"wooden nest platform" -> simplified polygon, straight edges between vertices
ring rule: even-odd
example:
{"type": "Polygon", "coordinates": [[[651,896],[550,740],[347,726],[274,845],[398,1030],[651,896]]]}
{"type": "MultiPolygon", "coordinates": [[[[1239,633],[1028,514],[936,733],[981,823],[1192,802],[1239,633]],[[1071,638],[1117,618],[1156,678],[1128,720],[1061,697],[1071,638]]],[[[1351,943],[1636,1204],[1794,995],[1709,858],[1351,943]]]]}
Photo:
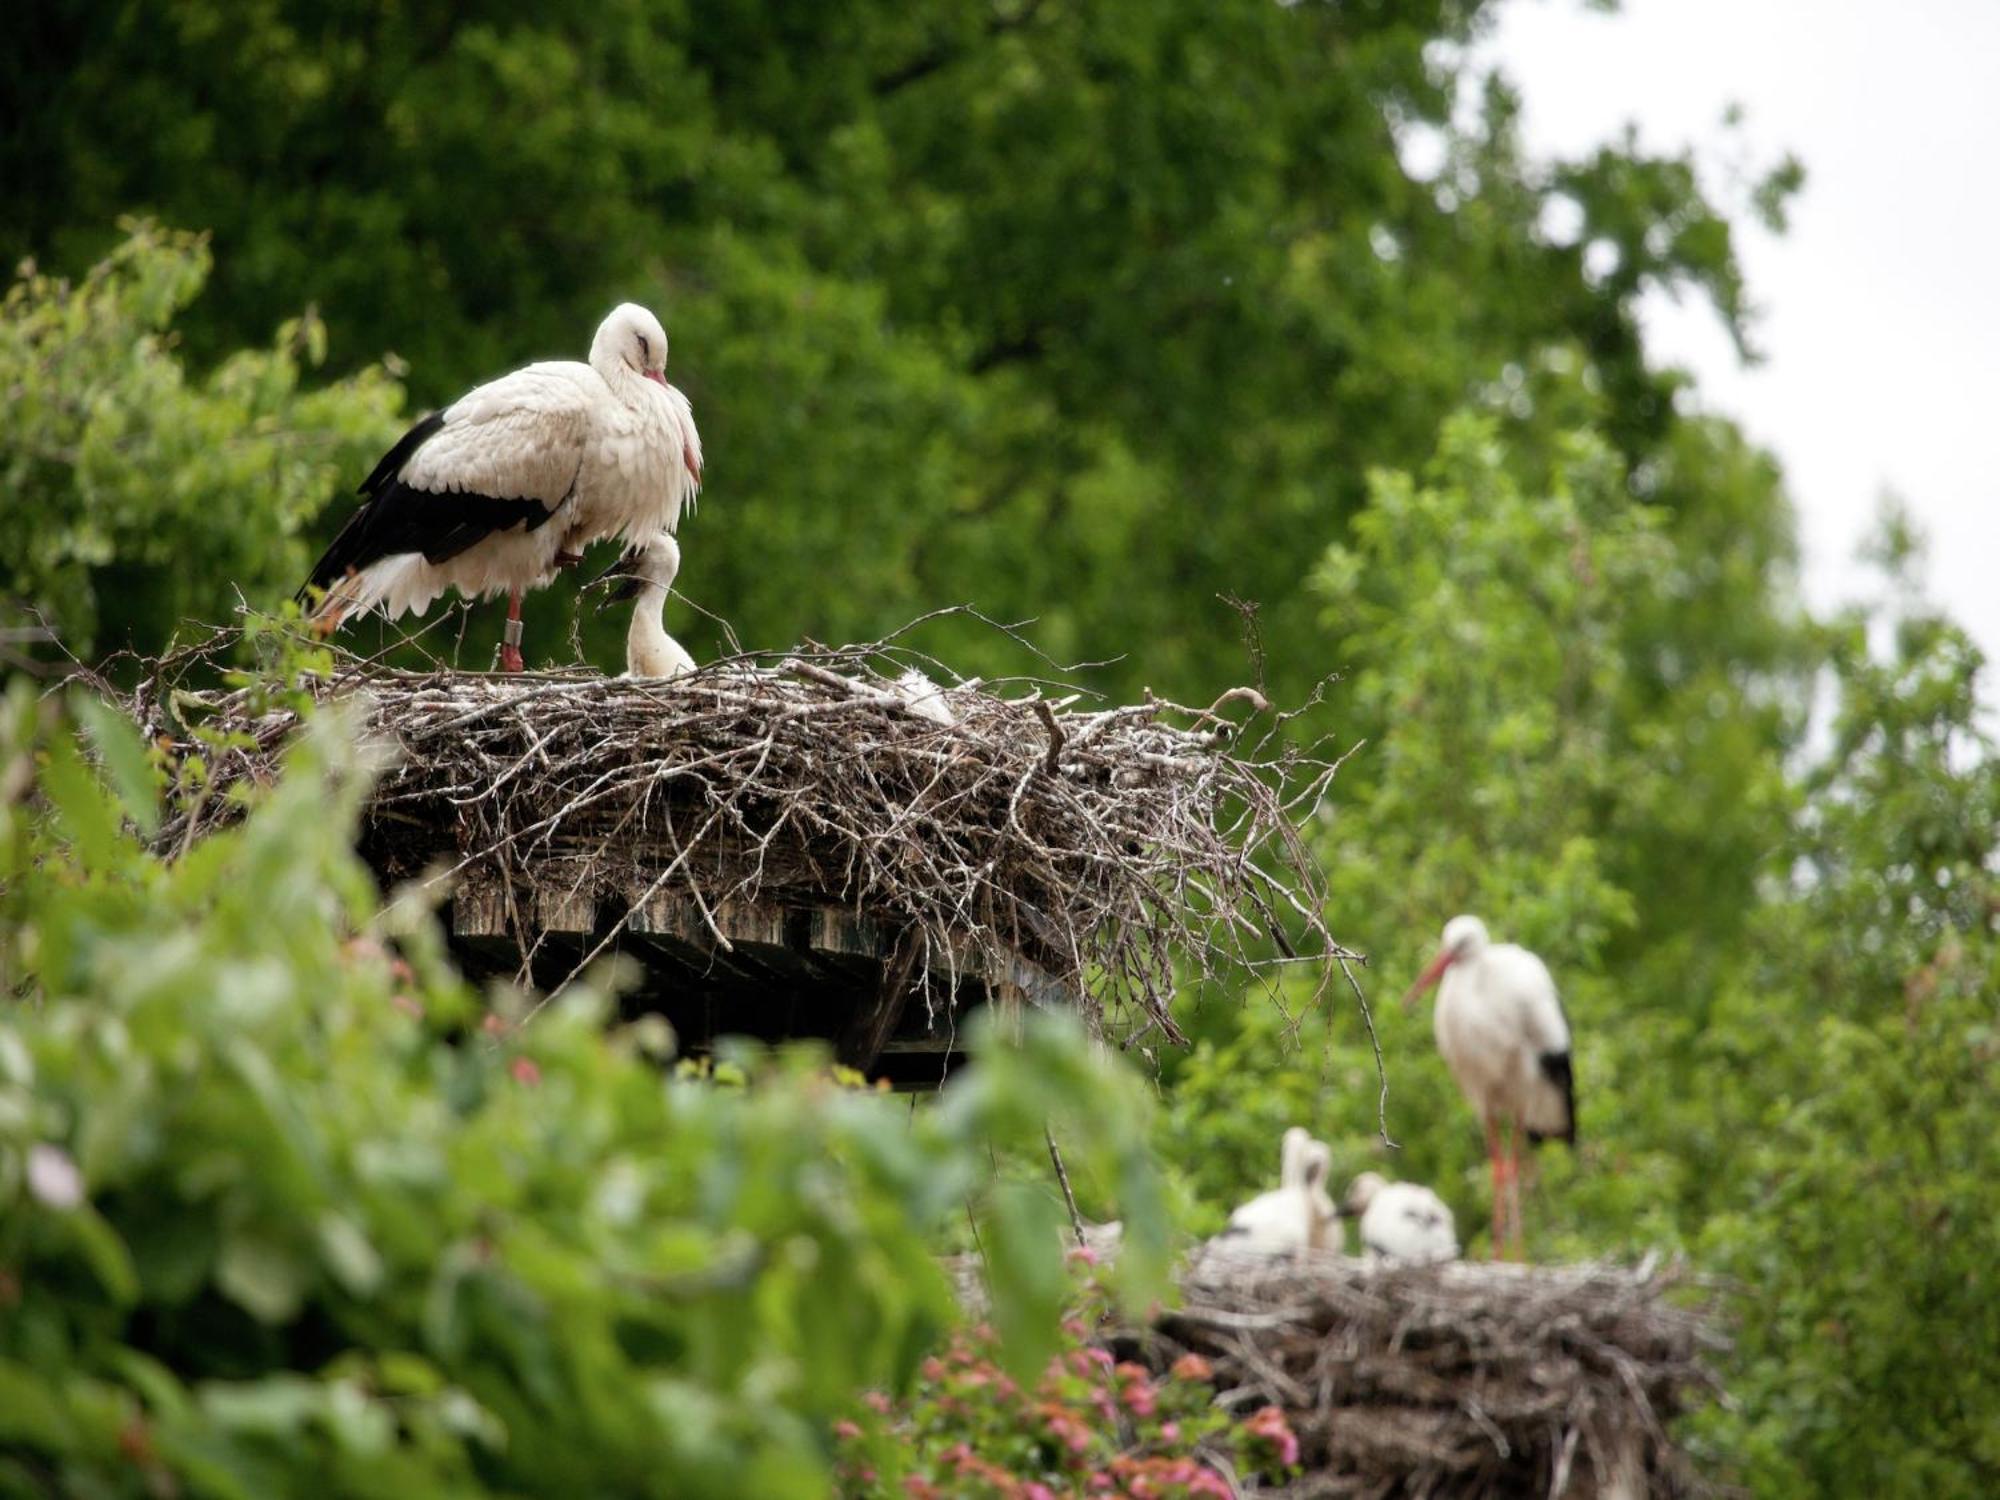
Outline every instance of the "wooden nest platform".
{"type": "Polygon", "coordinates": [[[1699,1290],[1681,1267],[1651,1258],[1637,1266],[1452,1263],[1432,1267],[1394,1266],[1323,1253],[1295,1259],[1210,1248],[1193,1258],[1182,1281],[1183,1304],[1130,1338],[1161,1369],[1187,1352],[1211,1362],[1223,1403],[1244,1410],[1279,1404],[1300,1438],[1304,1475],[1281,1491],[1292,1499],[1501,1496],[1637,1497],[1692,1495],[1704,1488],[1668,1432],[1673,1417],[1717,1388],[1706,1360],[1725,1346],[1708,1313],[1684,1294],[1699,1290]]]}
{"type": "MultiPolygon", "coordinates": [[[[512,675],[386,669],[346,657],[308,692],[345,703],[384,757],[360,843],[383,883],[434,882],[449,890],[451,939],[467,972],[559,991],[594,962],[618,953],[638,962],[628,1007],[665,1014],[694,1052],[722,1034],[827,1038],[844,1061],[908,1087],[935,1086],[954,1064],[966,1014],[988,1004],[1065,1007],[1120,1043],[1181,1039],[1168,1008],[1181,984],[1250,975],[1272,985],[1287,966],[1307,966],[1321,998],[1347,955],[1323,925],[1320,880],[1297,826],[1324,794],[1336,763],[1298,745],[1256,692],[1239,688],[1205,710],[1159,701],[1096,709],[1054,683],[952,686],[913,706],[911,688],[873,669],[882,647],[724,659],[684,679],[633,681],[578,670],[512,675]]],[[[183,652],[126,701],[149,735],[207,755],[214,784],[269,776],[298,717],[254,687],[222,692],[174,686],[195,655],[183,652]]],[[[177,845],[204,822],[233,815],[228,799],[210,797],[161,836],[177,845]]]]}

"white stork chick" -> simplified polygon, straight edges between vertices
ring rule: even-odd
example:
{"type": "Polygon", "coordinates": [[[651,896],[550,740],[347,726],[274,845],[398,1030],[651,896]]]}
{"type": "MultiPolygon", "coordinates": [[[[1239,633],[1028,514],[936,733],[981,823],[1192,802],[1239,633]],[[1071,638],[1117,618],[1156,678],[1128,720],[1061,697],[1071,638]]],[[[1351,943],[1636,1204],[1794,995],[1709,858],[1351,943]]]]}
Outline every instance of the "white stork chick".
{"type": "Polygon", "coordinates": [[[1357,1218],[1361,1251],[1365,1257],[1426,1265],[1458,1258],[1459,1252],[1454,1218],[1449,1207],[1431,1189],[1412,1183],[1390,1182],[1373,1171],[1361,1173],[1350,1186],[1342,1206],[1343,1216],[1357,1218]]]}
{"type": "Polygon", "coordinates": [[[1331,1150],[1298,1126],[1287,1130],[1281,1145],[1280,1186],[1236,1208],[1218,1239],[1232,1247],[1272,1253],[1339,1247],[1342,1237],[1337,1213],[1325,1186],[1331,1163],[1331,1150]]]}
{"type": "Polygon", "coordinates": [[[1493,944],[1479,918],[1461,914],[1446,924],[1439,951],[1404,998],[1406,1007],[1441,979],[1433,1023],[1437,1044],[1463,1095],[1479,1115],[1485,1130],[1494,1192],[1493,1252],[1497,1257],[1506,1238],[1520,1254],[1522,1235],[1519,1194],[1520,1135],[1532,1144],[1554,1137],[1575,1144],[1575,1104],[1570,1031],[1549,970],[1538,956],[1514,944],[1493,944]]]}
{"type": "Polygon", "coordinates": [[[943,688],[918,668],[907,669],[891,683],[890,689],[910,713],[946,728],[955,727],[956,719],[943,688]]]}
{"type": "Polygon", "coordinates": [[[389,618],[424,610],[449,587],[472,599],[507,593],[511,604],[501,658],[507,670],[520,670],[520,605],[523,592],[547,584],[558,566],[574,563],[586,545],[612,536],[642,547],[658,532],[675,530],[683,505],[691,505],[701,484],[702,450],[687,398],[665,382],[667,336],[653,313],[629,302],[613,310],[596,332],[588,363],[542,361],[477,387],[447,408],[418,422],[388,452],[358,489],[367,498],[313,569],[301,596],[323,589],[312,616],[330,630],[352,615],[378,610],[389,618]]]}
{"type": "Polygon", "coordinates": [[[633,607],[627,638],[626,678],[673,678],[693,673],[697,668],[692,656],[663,628],[664,605],[680,567],[681,551],[673,534],[661,530],[643,547],[627,553],[602,576],[613,583],[605,602],[632,599],[633,607]]]}

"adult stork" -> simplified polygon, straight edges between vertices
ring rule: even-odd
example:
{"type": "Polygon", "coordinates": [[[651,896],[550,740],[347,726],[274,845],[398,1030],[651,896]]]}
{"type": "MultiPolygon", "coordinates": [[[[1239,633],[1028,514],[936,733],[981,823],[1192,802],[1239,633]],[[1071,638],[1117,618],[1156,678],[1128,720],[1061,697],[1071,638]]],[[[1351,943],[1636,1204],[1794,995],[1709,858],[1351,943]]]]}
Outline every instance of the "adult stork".
{"type": "Polygon", "coordinates": [[[603,577],[612,581],[606,602],[631,598],[633,607],[627,638],[627,678],[670,678],[690,674],[697,669],[692,656],[664,629],[664,605],[680,567],[681,550],[673,534],[660,530],[643,548],[625,554],[603,577]]]}
{"type": "Polygon", "coordinates": [[[350,616],[378,609],[386,618],[424,610],[449,587],[472,599],[507,593],[510,607],[500,660],[505,670],[520,671],[521,601],[526,590],[542,586],[593,542],[614,536],[641,547],[659,532],[675,530],[683,506],[692,506],[702,479],[702,449],[687,398],[665,381],[668,337],[652,312],[629,302],[614,309],[597,329],[588,362],[537,362],[481,386],[411,427],[358,488],[366,498],[313,569],[300,598],[322,590],[312,616],[330,631],[350,616]]]}
{"type": "Polygon", "coordinates": [[[1357,1219],[1361,1252],[1363,1257],[1418,1264],[1432,1264],[1457,1258],[1459,1251],[1454,1218],[1449,1207],[1430,1189],[1417,1184],[1389,1181],[1371,1170],[1355,1177],[1343,1202],[1341,1215],[1357,1219]]]}
{"type": "Polygon", "coordinates": [[[1461,914],[1446,924],[1438,952],[1405,996],[1406,1008],[1432,985],[1441,983],[1433,1017],[1436,1042],[1463,1095],[1480,1116],[1485,1132],[1493,1186],[1493,1254],[1498,1257],[1505,1237],[1520,1255],[1523,1237],[1519,1195],[1520,1135],[1533,1144],[1554,1137],[1575,1145],[1575,1104],[1570,1032],[1552,977],[1540,957],[1515,944],[1494,944],[1479,918],[1461,914]]]}

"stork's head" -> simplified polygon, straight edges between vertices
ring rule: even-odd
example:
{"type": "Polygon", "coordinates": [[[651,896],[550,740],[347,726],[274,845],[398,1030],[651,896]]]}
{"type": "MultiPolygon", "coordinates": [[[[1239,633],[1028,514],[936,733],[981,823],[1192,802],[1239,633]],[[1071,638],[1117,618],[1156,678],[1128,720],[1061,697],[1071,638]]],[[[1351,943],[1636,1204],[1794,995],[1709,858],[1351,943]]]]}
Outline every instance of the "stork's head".
{"type": "Polygon", "coordinates": [[[643,587],[654,587],[664,592],[672,586],[680,568],[681,554],[677,541],[671,533],[662,530],[643,546],[626,552],[592,583],[592,587],[604,585],[607,591],[599,607],[613,602],[635,598],[643,587]]]}
{"type": "Polygon", "coordinates": [[[1453,964],[1477,957],[1489,941],[1486,927],[1480,919],[1471,915],[1461,915],[1449,920],[1444,929],[1439,950],[1404,997],[1405,1007],[1412,1005],[1422,994],[1441,979],[1446,970],[1453,964]]]}
{"type": "Polygon", "coordinates": [[[1367,1171],[1358,1175],[1350,1185],[1341,1205],[1340,1212],[1344,1217],[1358,1217],[1364,1214],[1375,1197],[1387,1184],[1386,1179],[1376,1172],[1367,1171]]]}
{"type": "Polygon", "coordinates": [[[625,303],[614,309],[600,326],[592,344],[591,363],[609,382],[616,374],[633,373],[662,385],[666,384],[664,373],[668,357],[668,338],[660,322],[648,309],[633,303],[625,303]]]}

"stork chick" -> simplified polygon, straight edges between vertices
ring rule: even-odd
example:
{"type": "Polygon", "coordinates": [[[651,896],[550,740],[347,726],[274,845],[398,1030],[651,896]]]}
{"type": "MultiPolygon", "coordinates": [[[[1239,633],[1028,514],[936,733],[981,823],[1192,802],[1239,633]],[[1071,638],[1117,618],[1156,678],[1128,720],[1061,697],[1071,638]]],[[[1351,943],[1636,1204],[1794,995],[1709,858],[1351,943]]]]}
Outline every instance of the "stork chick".
{"type": "Polygon", "coordinates": [[[1331,1150],[1299,1126],[1286,1130],[1281,1145],[1280,1186],[1241,1205],[1233,1213],[1218,1240],[1236,1248],[1278,1252],[1341,1247],[1342,1234],[1337,1213],[1325,1185],[1331,1165],[1331,1150]]]}
{"type": "Polygon", "coordinates": [[[1425,1265],[1458,1258],[1459,1250],[1452,1210],[1431,1189],[1415,1184],[1389,1181],[1371,1170],[1360,1174],[1351,1184],[1342,1205],[1342,1216],[1357,1219],[1362,1256],[1425,1265]]]}
{"type": "Polygon", "coordinates": [[[626,678],[671,678],[690,674],[697,669],[692,656],[663,628],[664,605],[680,567],[681,551],[673,534],[661,530],[641,547],[624,555],[601,579],[611,581],[605,603],[632,599],[633,605],[627,639],[626,678]]]}

